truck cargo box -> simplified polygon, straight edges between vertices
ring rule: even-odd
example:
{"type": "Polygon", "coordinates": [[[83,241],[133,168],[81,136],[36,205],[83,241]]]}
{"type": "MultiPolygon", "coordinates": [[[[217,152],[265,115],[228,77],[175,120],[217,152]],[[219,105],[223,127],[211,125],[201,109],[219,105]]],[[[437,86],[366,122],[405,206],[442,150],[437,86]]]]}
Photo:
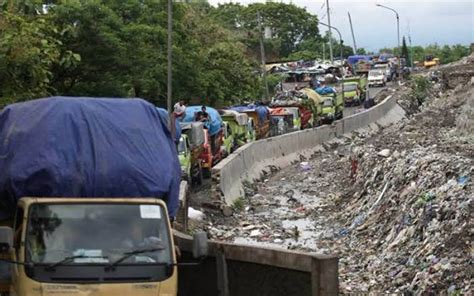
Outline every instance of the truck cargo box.
{"type": "Polygon", "coordinates": [[[163,198],[167,203],[170,216],[174,217],[177,213],[180,175],[180,169],[175,144],[169,131],[167,119],[152,105],[141,99],[118,99],[54,97],[9,105],[0,112],[0,220],[12,217],[18,199],[25,196],[40,197],[148,197],[163,198]]]}

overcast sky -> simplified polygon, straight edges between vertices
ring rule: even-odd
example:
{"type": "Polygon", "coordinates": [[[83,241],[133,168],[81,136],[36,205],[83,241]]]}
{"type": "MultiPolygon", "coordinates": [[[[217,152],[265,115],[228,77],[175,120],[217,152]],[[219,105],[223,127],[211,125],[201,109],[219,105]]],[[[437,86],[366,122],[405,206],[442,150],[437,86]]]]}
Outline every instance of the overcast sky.
{"type": "MultiPolygon", "coordinates": [[[[379,3],[397,10],[400,16],[400,39],[404,36],[411,36],[412,45],[425,45],[437,43],[441,45],[448,44],[459,44],[468,45],[474,41],[474,1],[420,0],[329,0],[329,5],[331,9],[331,25],[339,29],[346,44],[353,46],[347,12],[350,12],[354,29],[357,47],[362,47],[374,51],[384,47],[392,47],[397,45],[396,18],[394,12],[376,6],[375,3],[379,3]]],[[[321,21],[327,23],[325,0],[285,0],[279,2],[292,3],[300,7],[306,7],[310,13],[317,14],[321,21]]],[[[244,4],[266,1],[250,0],[231,1],[227,0],[208,0],[213,6],[219,3],[238,2],[244,4]]],[[[320,25],[320,32],[326,31],[325,27],[320,25]]]]}

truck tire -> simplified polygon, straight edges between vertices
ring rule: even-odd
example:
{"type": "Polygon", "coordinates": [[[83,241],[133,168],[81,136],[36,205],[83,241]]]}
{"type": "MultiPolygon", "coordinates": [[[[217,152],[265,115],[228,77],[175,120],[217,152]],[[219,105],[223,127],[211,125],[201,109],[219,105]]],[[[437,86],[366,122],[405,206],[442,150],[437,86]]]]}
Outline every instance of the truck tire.
{"type": "Polygon", "coordinates": [[[203,178],[206,178],[207,179],[211,177],[211,170],[209,169],[202,169],[202,174],[203,178]]]}
{"type": "Polygon", "coordinates": [[[199,162],[198,168],[195,169],[196,171],[192,178],[191,177],[192,183],[192,184],[201,185],[202,185],[203,181],[203,171],[200,163],[199,162]]]}

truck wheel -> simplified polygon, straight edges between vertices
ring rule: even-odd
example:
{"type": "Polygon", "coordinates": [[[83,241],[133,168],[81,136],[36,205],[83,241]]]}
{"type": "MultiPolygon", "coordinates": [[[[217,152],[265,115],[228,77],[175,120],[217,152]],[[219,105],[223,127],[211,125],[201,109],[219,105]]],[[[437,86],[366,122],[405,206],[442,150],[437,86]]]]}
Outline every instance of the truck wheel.
{"type": "Polygon", "coordinates": [[[211,173],[210,169],[202,169],[202,174],[203,178],[209,178],[211,177],[211,173]]]}
{"type": "Polygon", "coordinates": [[[203,171],[201,167],[200,166],[199,170],[196,180],[196,181],[198,185],[202,185],[203,181],[203,171]]]}

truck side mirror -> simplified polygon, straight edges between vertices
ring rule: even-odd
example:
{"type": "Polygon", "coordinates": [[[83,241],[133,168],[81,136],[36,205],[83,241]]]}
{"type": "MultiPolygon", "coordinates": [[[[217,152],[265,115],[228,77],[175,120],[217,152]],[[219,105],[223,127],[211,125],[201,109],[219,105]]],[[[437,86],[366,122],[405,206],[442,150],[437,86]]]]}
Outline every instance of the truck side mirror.
{"type": "Polygon", "coordinates": [[[201,258],[207,256],[208,252],[208,242],[207,233],[205,232],[198,232],[193,235],[193,257],[196,258],[201,258]]]}
{"type": "Polygon", "coordinates": [[[9,252],[13,244],[13,232],[12,228],[4,226],[0,226],[0,254],[4,254],[9,252]]]}

